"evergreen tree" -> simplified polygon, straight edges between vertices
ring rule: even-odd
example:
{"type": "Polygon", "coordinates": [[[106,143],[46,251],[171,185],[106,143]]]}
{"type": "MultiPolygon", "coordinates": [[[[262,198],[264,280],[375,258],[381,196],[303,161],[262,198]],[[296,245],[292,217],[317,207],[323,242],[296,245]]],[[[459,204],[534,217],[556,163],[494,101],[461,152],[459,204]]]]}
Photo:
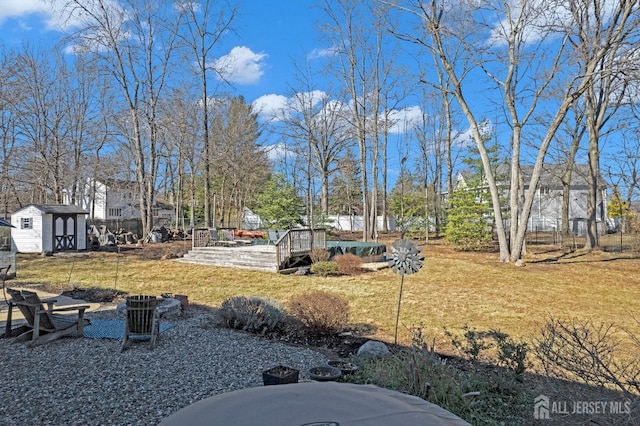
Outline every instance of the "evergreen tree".
{"type": "MultiPolygon", "coordinates": [[[[449,208],[446,215],[447,221],[444,232],[444,236],[447,241],[458,246],[464,250],[479,250],[487,247],[492,239],[492,223],[493,219],[490,194],[488,190],[485,173],[476,147],[472,146],[467,157],[463,161],[469,169],[465,176],[465,182],[454,187],[449,200],[449,208]]],[[[499,161],[497,154],[497,143],[487,149],[492,165],[493,173],[496,177],[499,161]]],[[[491,137],[487,135],[487,140],[491,137]]]]}
{"type": "Polygon", "coordinates": [[[491,239],[491,227],[487,219],[491,212],[491,208],[486,191],[479,185],[480,181],[472,181],[469,187],[455,189],[449,200],[450,204],[447,214],[447,221],[444,232],[445,239],[450,243],[459,246],[464,250],[479,250],[487,247],[491,239]]]}
{"type": "Polygon", "coordinates": [[[390,212],[394,217],[398,228],[405,232],[416,233],[424,232],[426,216],[425,205],[425,192],[423,178],[415,174],[407,173],[397,180],[390,194],[389,201],[390,212]]]}
{"type": "Polygon", "coordinates": [[[265,226],[274,229],[288,229],[296,226],[302,224],[301,218],[304,213],[304,207],[293,186],[286,181],[283,175],[279,174],[273,174],[266,184],[262,192],[257,195],[255,212],[261,217],[265,226]]]}

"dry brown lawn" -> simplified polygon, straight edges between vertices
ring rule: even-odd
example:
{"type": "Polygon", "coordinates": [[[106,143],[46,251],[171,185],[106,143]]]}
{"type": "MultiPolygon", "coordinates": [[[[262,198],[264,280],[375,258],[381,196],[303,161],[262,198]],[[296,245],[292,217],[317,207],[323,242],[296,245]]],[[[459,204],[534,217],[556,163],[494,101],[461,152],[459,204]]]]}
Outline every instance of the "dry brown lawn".
{"type": "MultiPolygon", "coordinates": [[[[422,247],[426,259],[421,272],[405,277],[401,314],[400,341],[409,344],[410,328],[422,327],[425,335],[436,342],[436,350],[450,352],[449,340],[444,333],[445,329],[456,332],[466,325],[482,330],[498,329],[520,340],[531,341],[548,318],[591,320],[596,323],[613,323],[640,336],[640,260],[629,253],[561,251],[557,247],[530,245],[524,268],[499,262],[497,253],[463,253],[434,240],[422,247]]],[[[354,276],[328,277],[283,275],[181,263],[171,260],[158,260],[162,254],[187,250],[189,242],[166,245],[158,244],[142,249],[124,250],[120,253],[94,252],[76,256],[45,257],[30,255],[19,255],[16,283],[45,283],[55,289],[64,290],[74,287],[96,287],[114,288],[132,293],[159,294],[164,293],[187,294],[190,302],[217,307],[226,298],[239,295],[263,296],[285,303],[294,295],[311,290],[326,290],[346,297],[350,305],[352,323],[365,324],[373,328],[373,336],[388,341],[393,339],[400,278],[388,269],[354,276]]],[[[631,349],[627,342],[622,349],[631,349]]]]}

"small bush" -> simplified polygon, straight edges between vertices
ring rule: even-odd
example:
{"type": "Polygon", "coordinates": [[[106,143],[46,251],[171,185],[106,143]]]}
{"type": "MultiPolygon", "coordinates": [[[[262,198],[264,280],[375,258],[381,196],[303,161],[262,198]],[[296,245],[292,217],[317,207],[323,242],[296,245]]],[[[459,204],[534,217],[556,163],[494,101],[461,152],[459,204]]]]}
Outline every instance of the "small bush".
{"type": "Polygon", "coordinates": [[[337,263],[330,261],[320,261],[311,265],[310,269],[311,273],[323,276],[339,275],[339,267],[337,263]]]}
{"type": "Polygon", "coordinates": [[[355,255],[350,253],[346,253],[346,254],[335,256],[334,261],[338,266],[338,270],[340,274],[347,275],[354,275],[362,272],[362,259],[355,255]]]}
{"type": "Polygon", "coordinates": [[[470,328],[468,325],[464,325],[463,328],[464,332],[462,341],[458,336],[454,336],[450,331],[445,330],[445,335],[450,338],[453,346],[462,354],[472,361],[478,361],[481,353],[486,350],[491,348],[495,345],[491,340],[491,333],[486,331],[478,331],[474,328],[470,328]]]}
{"type": "Polygon", "coordinates": [[[640,366],[640,338],[629,331],[610,323],[595,323],[591,320],[566,320],[550,317],[541,330],[541,336],[534,341],[533,350],[541,362],[548,376],[577,380],[586,384],[595,386],[616,388],[626,394],[640,394],[640,366]],[[625,334],[632,341],[634,355],[627,359],[620,358],[621,348],[620,337],[625,334]]]}
{"type": "Polygon", "coordinates": [[[499,363],[512,371],[520,378],[525,372],[530,365],[528,358],[529,348],[527,343],[515,341],[506,334],[499,332],[495,332],[494,337],[496,341],[497,349],[497,355],[499,363]]]}
{"type": "Polygon", "coordinates": [[[530,419],[531,402],[535,396],[531,388],[516,380],[512,380],[512,376],[494,368],[481,366],[467,367],[463,370],[456,367],[454,363],[436,353],[434,347],[426,343],[420,330],[412,330],[412,346],[399,351],[392,356],[379,359],[365,360],[358,359],[360,370],[353,375],[343,378],[344,381],[361,384],[372,384],[416,396],[435,404],[459,416],[472,424],[528,424],[531,422],[513,420],[530,419]]]}
{"type": "Polygon", "coordinates": [[[221,304],[220,311],[220,315],[226,326],[233,328],[263,335],[269,332],[275,331],[281,328],[286,316],[282,307],[275,302],[268,299],[257,297],[249,297],[240,296],[227,299],[221,304]]]}
{"type": "Polygon", "coordinates": [[[311,262],[314,264],[319,262],[323,262],[328,261],[330,255],[329,251],[323,248],[313,248],[310,253],[311,262]]]}
{"type": "Polygon", "coordinates": [[[498,363],[512,371],[519,378],[523,375],[530,364],[528,360],[529,348],[526,343],[515,341],[505,333],[498,330],[479,331],[466,325],[463,328],[464,332],[462,340],[445,329],[445,334],[450,338],[454,347],[469,359],[475,362],[479,360],[482,352],[495,347],[498,363]]]}
{"type": "Polygon", "coordinates": [[[349,309],[348,302],[341,296],[331,293],[323,291],[313,291],[298,295],[291,300],[288,305],[289,313],[295,318],[301,322],[306,332],[313,335],[331,335],[336,334],[343,330],[347,324],[349,319],[349,309]]]}

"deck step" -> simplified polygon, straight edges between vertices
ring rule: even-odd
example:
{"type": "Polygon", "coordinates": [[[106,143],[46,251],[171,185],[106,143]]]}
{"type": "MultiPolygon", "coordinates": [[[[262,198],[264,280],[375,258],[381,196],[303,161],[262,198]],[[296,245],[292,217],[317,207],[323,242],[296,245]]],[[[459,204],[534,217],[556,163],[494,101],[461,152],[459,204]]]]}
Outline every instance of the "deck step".
{"type": "Polygon", "coordinates": [[[277,272],[275,249],[273,246],[236,246],[232,247],[198,247],[191,250],[181,258],[176,260],[181,262],[215,266],[226,267],[273,272],[277,272]]]}

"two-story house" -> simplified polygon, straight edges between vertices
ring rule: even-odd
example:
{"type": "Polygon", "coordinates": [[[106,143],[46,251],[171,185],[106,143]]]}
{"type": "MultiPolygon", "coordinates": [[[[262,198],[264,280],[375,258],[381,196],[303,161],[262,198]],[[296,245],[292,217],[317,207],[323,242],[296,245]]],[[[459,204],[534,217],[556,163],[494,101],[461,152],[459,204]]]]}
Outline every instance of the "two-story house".
{"type": "MultiPolygon", "coordinates": [[[[80,186],[76,199],[76,204],[89,212],[88,220],[118,221],[131,220],[141,220],[141,215],[139,206],[138,185],[135,181],[113,179],[88,179],[85,184],[80,186]]],[[[172,203],[157,199],[153,201],[152,210],[155,225],[164,225],[175,222],[175,211],[172,203]]]]}
{"type": "MultiPolygon", "coordinates": [[[[562,222],[563,186],[561,178],[565,170],[565,165],[545,164],[535,195],[527,227],[528,231],[552,232],[561,230],[562,222]]],[[[588,186],[587,180],[588,172],[588,165],[576,165],[572,172],[568,195],[568,211],[569,229],[576,235],[584,235],[586,231],[587,204],[588,186]]],[[[603,223],[608,226],[608,215],[607,211],[608,197],[608,191],[607,184],[601,179],[597,197],[597,210],[596,215],[598,223],[603,223]]],[[[507,164],[499,166],[496,174],[499,187],[508,188],[510,168],[507,164]]],[[[526,192],[533,170],[533,166],[522,166],[521,170],[526,192]]],[[[466,187],[468,179],[464,173],[459,173],[456,178],[456,187],[466,187]]],[[[599,226],[599,231],[603,232],[605,227],[599,226]]],[[[505,188],[505,198],[507,192],[505,188]]]]}

